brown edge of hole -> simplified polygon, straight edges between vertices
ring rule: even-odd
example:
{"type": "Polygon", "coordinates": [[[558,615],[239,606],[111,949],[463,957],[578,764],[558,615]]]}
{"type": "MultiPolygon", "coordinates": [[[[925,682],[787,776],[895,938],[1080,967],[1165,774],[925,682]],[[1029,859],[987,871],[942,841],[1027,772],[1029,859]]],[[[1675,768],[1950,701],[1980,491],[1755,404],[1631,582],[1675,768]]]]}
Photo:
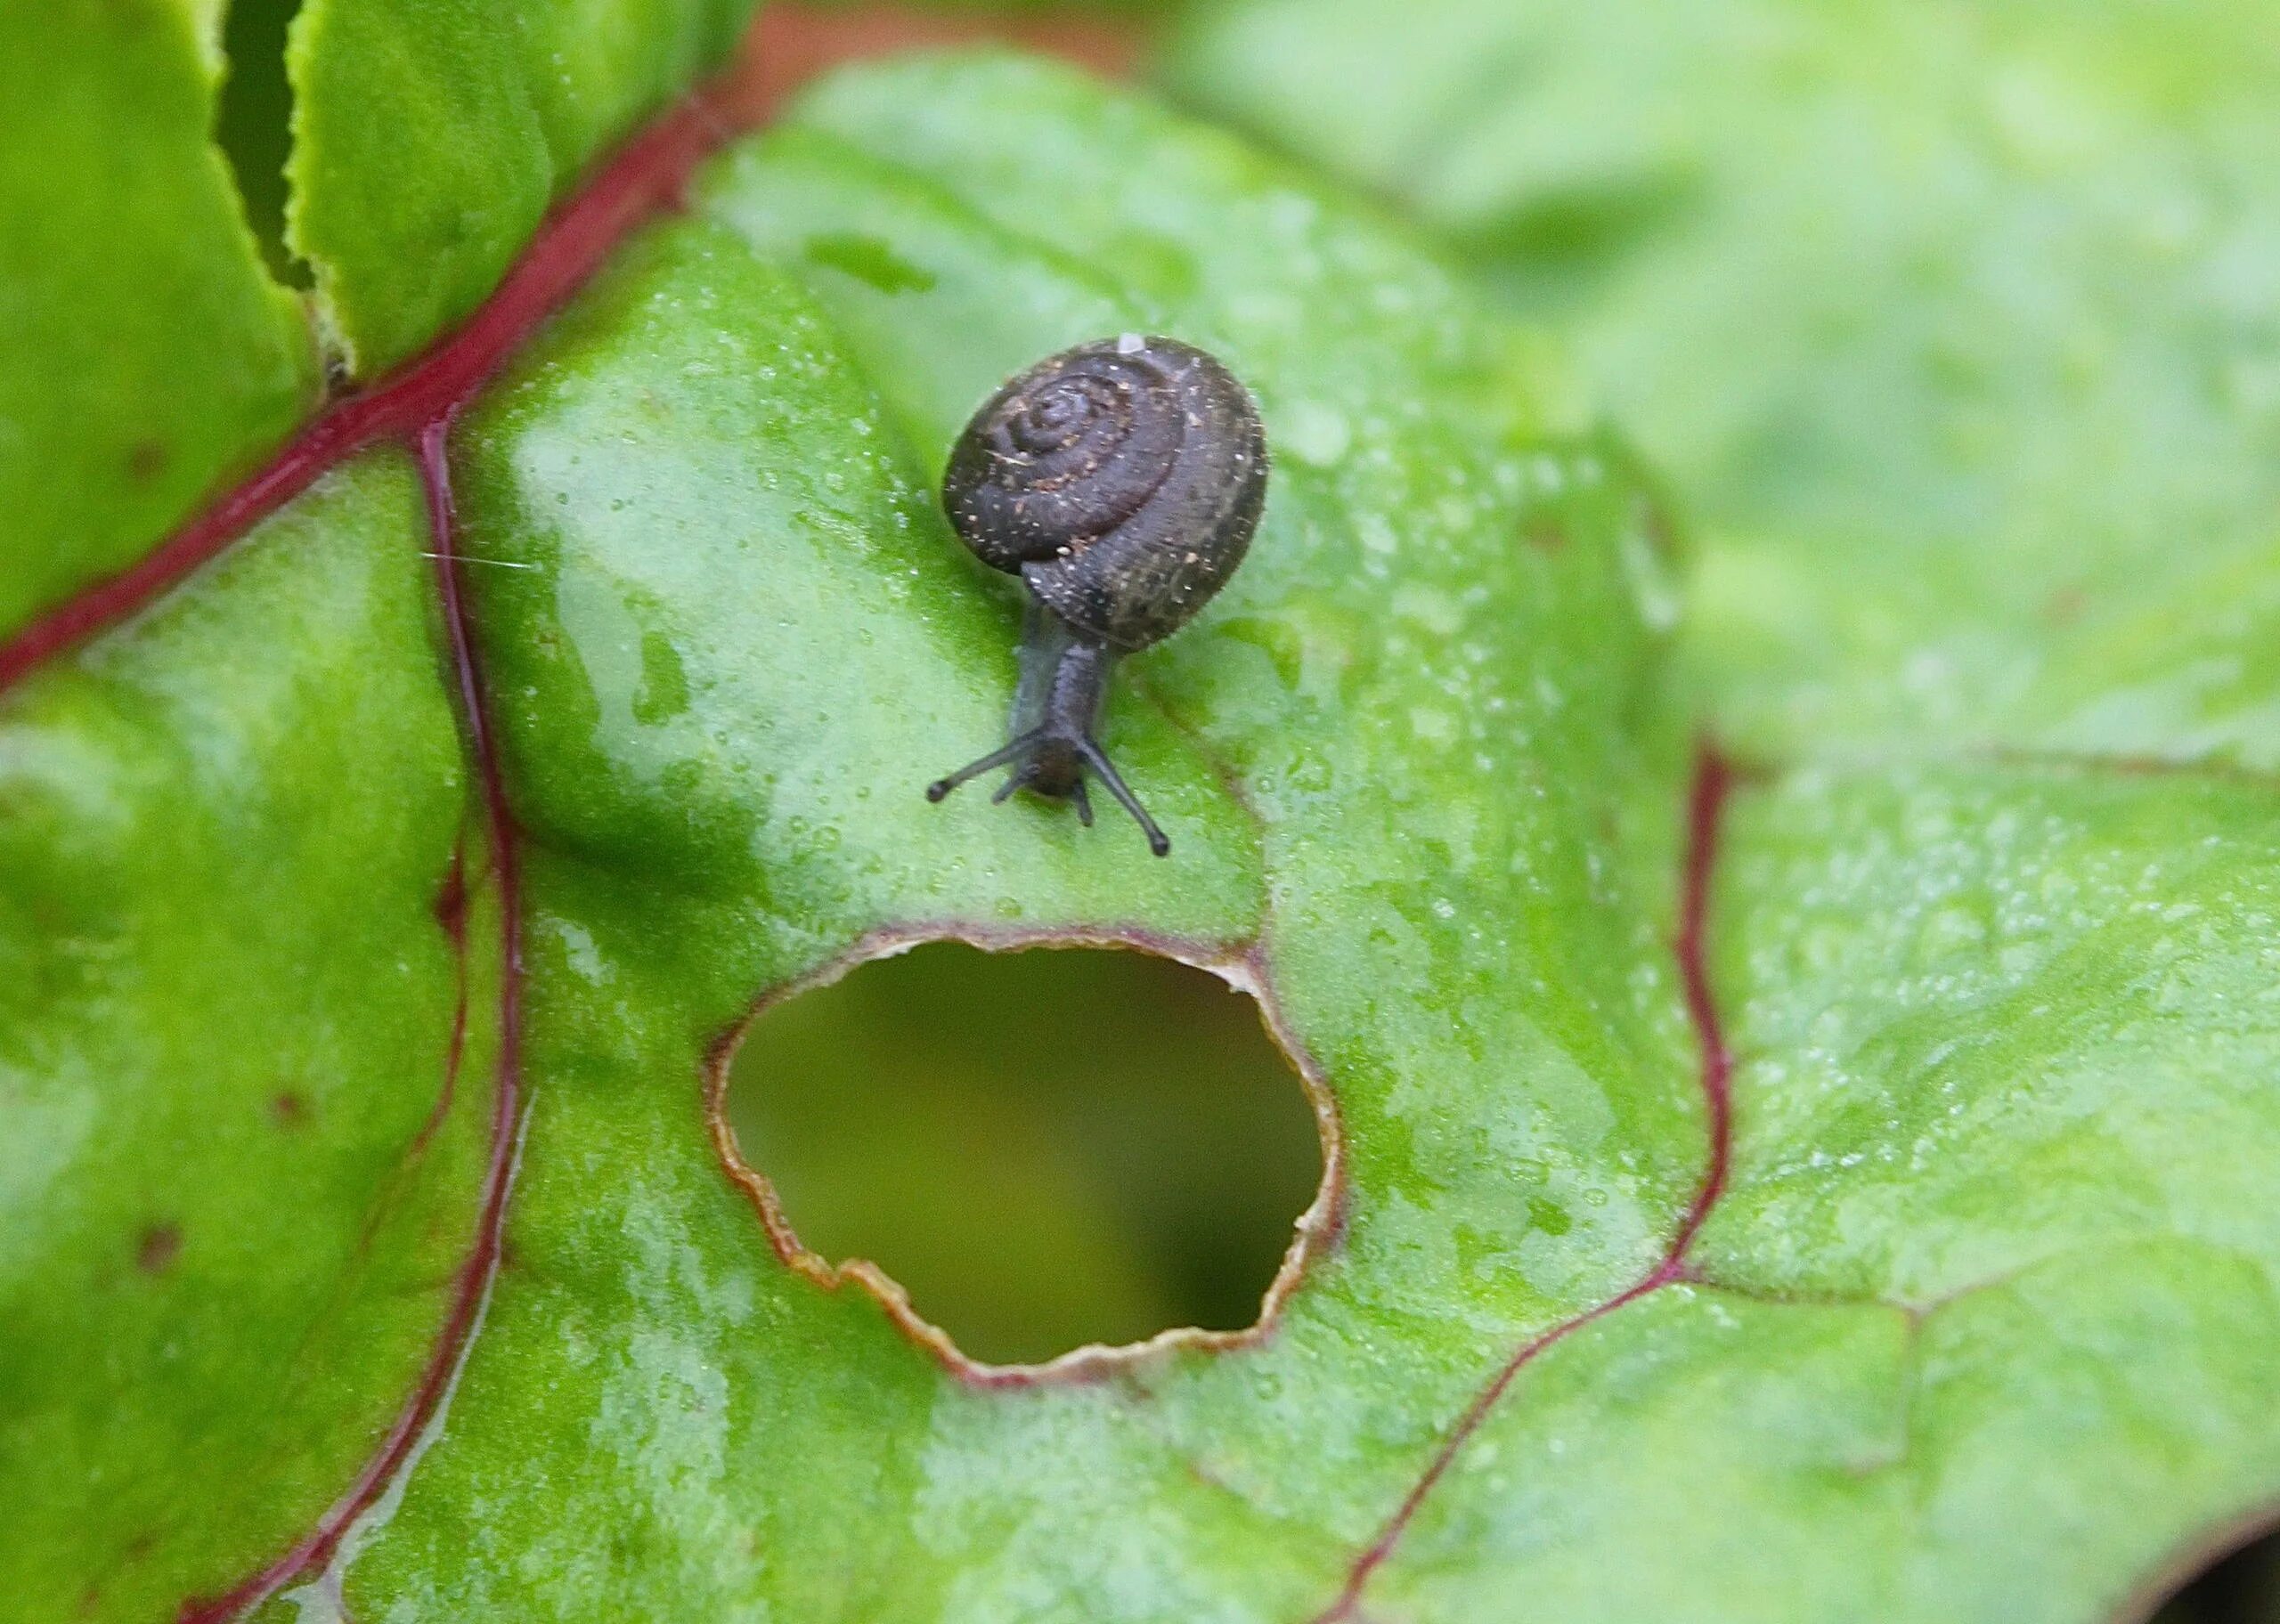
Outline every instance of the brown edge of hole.
{"type": "Polygon", "coordinates": [[[974,1388],[998,1389],[1099,1382],[1178,1351],[1228,1352],[1262,1344],[1272,1336],[1284,1305],[1315,1263],[1333,1248],[1344,1230],[1346,1192],[1344,1134],[1336,1100],[1314,1059],[1288,1028],[1253,948],[1217,951],[1204,945],[1136,930],[1001,930],[964,922],[944,922],[873,930],[816,970],[764,992],[742,1019],[712,1043],[704,1061],[704,1108],[710,1134],[725,1171],[753,1204],[778,1260],[826,1290],[836,1292],[851,1281],[875,1298],[898,1328],[958,1380],[974,1388]],[[1042,1363],[998,1365],[974,1360],[915,1310],[902,1287],[870,1261],[856,1257],[836,1265],[805,1246],[786,1217],[770,1179],[745,1160],[726,1112],[731,1061],[748,1028],[774,1007],[837,981],[859,967],[935,943],[957,943],[993,954],[1054,948],[1120,949],[1152,954],[1209,973],[1253,1000],[1266,1033],[1298,1076],[1315,1116],[1323,1166],[1315,1197],[1295,1222],[1293,1235],[1252,1325],[1234,1331],[1176,1326],[1134,1344],[1086,1344],[1042,1363]]]}

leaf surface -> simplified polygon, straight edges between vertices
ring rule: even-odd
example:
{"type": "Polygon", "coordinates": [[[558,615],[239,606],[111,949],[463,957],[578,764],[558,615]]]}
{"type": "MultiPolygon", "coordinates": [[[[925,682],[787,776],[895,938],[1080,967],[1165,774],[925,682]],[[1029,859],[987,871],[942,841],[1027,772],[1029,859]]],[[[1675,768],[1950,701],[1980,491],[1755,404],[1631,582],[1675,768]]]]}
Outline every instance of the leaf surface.
{"type": "MultiPolygon", "coordinates": [[[[1700,1175],[1700,1107],[1657,922],[1670,890],[1670,752],[1632,736],[1669,606],[1646,498],[1613,442],[1552,432],[1532,401],[1525,347],[1396,234],[1241,147],[1063,72],[978,58],[851,77],[771,136],[729,153],[517,361],[452,438],[454,534],[521,870],[524,1118],[501,1264],[433,1418],[281,1614],[343,1594],[351,1613],[708,1616],[764,1601],[798,1615],[1295,1612],[1320,1599],[1510,1343],[1597,1299],[1657,1255],[1700,1175]],[[985,939],[1096,938],[1155,945],[1258,981],[1335,1095],[1345,1173],[1271,1340],[1234,1353],[1185,1344],[1006,1389],[949,1369],[852,1286],[828,1293],[776,1260],[704,1121],[707,1057],[761,995],[911,930],[985,939]],[[1133,328],[1168,329],[1215,346],[1256,386],[1285,459],[1253,564],[1196,628],[1132,664],[1108,736],[1177,842],[1175,862],[1038,808],[925,804],[924,779],[996,733],[1011,688],[1016,607],[956,549],[929,494],[950,434],[998,378],[1071,339],[1133,328]],[[917,97],[972,134],[955,152],[897,118],[917,97]],[[1516,1064],[1552,1079],[1542,1092],[1510,1088],[1516,1064]]],[[[214,1596],[276,1551],[258,1523],[216,1518],[193,1595],[214,1596]]],[[[363,1216],[306,1213],[310,1242],[351,1246],[363,1216]]],[[[280,1022],[309,1013],[297,976],[254,995],[280,1022]]],[[[474,1164],[444,1191],[461,1226],[483,1198],[474,1164]]],[[[449,689],[448,638],[424,626],[415,647],[449,689]]],[[[315,1350],[309,1368],[345,1391],[368,1374],[315,1350]]],[[[155,620],[87,646],[82,662],[157,635],[155,620]]],[[[331,530],[313,491],[274,523],[331,530]]],[[[440,830],[427,849],[431,901],[451,871],[440,830]]],[[[405,921],[438,954],[450,936],[423,912],[405,921]]],[[[63,1226],[132,1250],[131,1227],[63,1226]]],[[[428,1281],[428,1323],[450,1305],[450,1276],[428,1281]]],[[[422,1034],[437,1056],[450,1010],[436,1006],[422,1034]]],[[[165,1358],[155,1332],[125,1362],[165,1358]]]]}
{"type": "MultiPolygon", "coordinates": [[[[4,1152],[0,1566],[13,1617],[317,1619],[1292,1620],[1315,1619],[2094,1619],[2280,1482],[2270,1206],[2275,942],[2268,785],[2197,735],[2151,731],[2130,673],[2058,637],[2033,689],[1964,677],[1869,704],[1893,644],[1838,633],[1769,650],[1765,616],[1806,602],[1897,614],[1846,516],[1872,512],[1847,464],[1735,472],[1652,377],[1629,403],[1706,504],[1682,644],[1673,520],[1623,442],[1574,412],[1569,382],[1407,228],[1229,137],[1060,69],[988,54],[913,60],[826,81],[768,134],[731,145],[449,425],[351,459],[141,616],[45,663],[0,697],[0,951],[20,964],[0,1087],[28,1128],[4,1152]],[[729,1042],[764,998],[920,938],[1126,943],[1209,964],[1257,992],[1320,1092],[1336,1155],[1266,1333],[993,1373],[949,1357],[856,1277],[827,1285],[774,1252],[715,1093],[729,1042]],[[1106,738],[1175,840],[1173,859],[1040,806],[924,801],[925,781],[996,740],[1012,690],[1018,604],[957,547],[931,496],[952,434],[999,378],[1064,344],[1127,330],[1168,331],[1217,352],[1258,393],[1277,463],[1253,558],[1192,628],[1127,665],[1106,738]],[[2117,705],[2086,740],[2043,727],[2049,694],[2117,705]],[[1741,773],[1688,748],[1704,719],[1768,761],[1741,773]]],[[[1370,177],[1405,91],[1485,46],[1457,9],[1386,53],[1392,94],[1325,151],[1370,177]]],[[[1584,265],[1557,310],[1603,378],[1630,279],[1584,265]]],[[[489,284],[454,262],[434,287],[377,298],[372,332],[426,333],[489,284]]],[[[2015,653],[2041,635],[1983,570],[1948,582],[1951,609],[2015,653]]],[[[1904,543],[1934,580],[1971,535],[2032,575],[2064,556],[1993,522],[1904,543]]],[[[1843,352],[1737,374],[1750,402],[1850,379],[1843,352]]],[[[1837,107],[1870,69],[1832,47],[1797,74],[1837,107]]],[[[1360,13],[1307,36],[1323,84],[1331,47],[1376,48],[1360,13]]],[[[332,27],[320,0],[295,39],[306,74],[332,27]]],[[[2178,422],[2253,437],[2257,418],[2207,410],[2178,422]]],[[[2190,567],[2251,569],[2229,532],[2190,567]]],[[[2179,657],[2151,621],[2141,670],[2179,657]]]]}
{"type": "Polygon", "coordinates": [[[749,20],[753,0],[527,0],[509,6],[475,7],[446,0],[306,0],[294,25],[287,61],[297,98],[288,245],[314,268],[322,318],[354,376],[373,378],[404,360],[473,310],[511,264],[551,203],[573,188],[596,156],[624,138],[639,119],[727,58],[749,20]]]}
{"type": "Polygon", "coordinates": [[[353,1480],[422,1370],[470,1228],[485,1148],[497,978],[495,922],[438,919],[457,875],[483,870],[461,832],[466,780],[449,693],[439,683],[418,488],[404,459],[378,454],[332,476],[135,624],[11,690],[0,724],[0,928],[7,1114],[0,1382],[7,1395],[0,1451],[9,1618],[161,1618],[292,1543],[353,1480]]]}
{"type": "Polygon", "coordinates": [[[1592,388],[1684,491],[1703,545],[1692,588],[1689,659],[1730,745],[1756,756],[1997,745],[2274,766],[2273,662],[2280,396],[2271,386],[2280,316],[2270,286],[2280,208],[2267,166],[2280,58],[2260,8],[2227,0],[2110,6],[1703,0],[1568,9],[1449,0],[1391,12],[1357,1],[1251,0],[1208,12],[1171,58],[1183,94],[1412,207],[1522,308],[1572,337],[1592,388]]]}
{"type": "Polygon", "coordinates": [[[845,78],[698,185],[690,221],[658,227],[535,351],[465,430],[454,477],[476,552],[535,569],[486,576],[479,606],[533,868],[532,1126],[509,1235],[515,1258],[434,1453],[348,1582],[355,1605],[574,1616],[598,1603],[691,1618],[761,1600],[795,1617],[1280,1616],[1316,1604],[1507,1344],[1602,1294],[1651,1258],[1699,1173],[1698,1103],[1650,914],[1608,903],[1668,876],[1616,873],[1597,831],[1636,793],[1658,824],[1669,801],[1624,729],[1654,644],[1621,558],[1644,545],[1645,503],[1608,447],[1542,439],[1496,330],[1430,263],[1284,171],[1073,77],[1004,60],[956,60],[845,78]],[[1250,962],[1336,1092],[1348,1161],[1342,1241],[1314,1262],[1266,1345],[1234,1355],[1168,1346],[1107,1379],[989,1390],[948,1373],[852,1287],[828,1295],[768,1255],[696,1113],[706,1054],[761,991],[818,971],[883,930],[993,939],[1032,934],[1155,940],[1205,962],[1250,962]],[[1158,803],[1176,858],[1039,810],[924,801],[935,761],[991,739],[1011,694],[1015,606],[961,556],[927,495],[971,403],[1029,356],[1122,329],[1170,329],[1212,346],[1258,390],[1271,434],[1306,411],[1350,419],[1351,455],[1286,459],[1252,564],[1194,629],[1135,662],[1110,738],[1158,803]],[[895,119],[921,105],[981,134],[960,153],[895,119]],[[1091,232],[1146,233],[1148,280],[1135,279],[1091,232]],[[1515,1055],[1559,1079],[1540,1094],[1510,1089],[1515,1055]],[[1532,1011],[1501,999],[1516,977],[1545,988],[1532,1011]],[[1413,658],[1426,638],[1457,651],[1446,666],[1413,658]],[[1498,787],[1517,772],[1541,787],[1518,802],[1498,787]]]}
{"type": "Polygon", "coordinates": [[[1712,900],[1713,978],[1737,1054],[1733,1180],[1690,1259],[1698,1283],[1605,1320],[1548,1352],[1465,1449],[1369,1596],[1388,1615],[2092,1620],[2145,1606],[2164,1572],[2267,1514],[2279,1484],[2271,1422],[2276,1053],[2272,646],[2275,396],[2259,385],[2280,328],[2268,267],[2280,212],[2264,163],[2280,60],[2248,8],[1716,4],[1518,9],[1456,0],[1404,12],[1247,0],[1200,20],[1169,61],[1183,94],[1400,199],[1522,309],[1574,336],[1588,380],[1699,501],[1681,684],[1751,773],[1737,789],[1712,900]]]}

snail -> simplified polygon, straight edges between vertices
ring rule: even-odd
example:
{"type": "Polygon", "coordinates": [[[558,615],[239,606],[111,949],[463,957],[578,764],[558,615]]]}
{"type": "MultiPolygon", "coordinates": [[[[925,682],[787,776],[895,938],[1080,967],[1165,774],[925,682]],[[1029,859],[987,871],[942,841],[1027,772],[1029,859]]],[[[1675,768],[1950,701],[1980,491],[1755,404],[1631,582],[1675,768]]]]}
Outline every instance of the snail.
{"type": "Polygon", "coordinates": [[[1095,740],[1116,659],[1170,636],[1217,593],[1242,562],[1261,514],[1268,467],[1263,428],[1251,396],[1221,362],[1201,350],[1169,338],[1129,334],[1060,352],[1008,380],[981,406],[950,451],[941,502],[959,538],[988,566],[1022,578],[1030,596],[1008,743],[927,787],[929,801],[999,766],[1014,769],[992,800],[1002,802],[1018,790],[1073,801],[1081,824],[1093,822],[1085,778],[1088,771],[1138,823],[1156,856],[1167,856],[1170,843],[1095,740]]]}

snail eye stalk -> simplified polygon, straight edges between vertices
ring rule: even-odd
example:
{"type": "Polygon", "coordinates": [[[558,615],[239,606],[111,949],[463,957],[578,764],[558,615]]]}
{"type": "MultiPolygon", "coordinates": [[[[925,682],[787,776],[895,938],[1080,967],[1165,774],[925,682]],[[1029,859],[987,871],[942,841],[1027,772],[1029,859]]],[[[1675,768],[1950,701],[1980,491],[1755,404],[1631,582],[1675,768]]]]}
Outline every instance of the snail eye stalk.
{"type": "MultiPolygon", "coordinates": [[[[953,791],[979,775],[1024,756],[1038,743],[1042,729],[1032,729],[952,773],[929,784],[926,791],[927,800],[939,803],[953,791]]],[[[1018,777],[1011,782],[1018,784],[1018,777]]]]}
{"type": "Polygon", "coordinates": [[[1080,745],[1085,763],[1095,773],[1111,793],[1140,825],[1154,855],[1160,857],[1168,855],[1169,841],[1127,784],[1108,758],[1091,739],[1086,738],[1080,745]]]}

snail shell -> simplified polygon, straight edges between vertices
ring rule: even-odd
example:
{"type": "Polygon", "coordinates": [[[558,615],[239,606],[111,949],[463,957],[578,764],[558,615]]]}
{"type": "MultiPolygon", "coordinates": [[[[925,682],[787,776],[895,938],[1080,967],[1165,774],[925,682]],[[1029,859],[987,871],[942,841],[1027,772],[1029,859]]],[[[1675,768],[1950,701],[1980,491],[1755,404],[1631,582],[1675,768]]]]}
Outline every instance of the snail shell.
{"type": "Polygon", "coordinates": [[[1159,857],[1171,844],[1096,740],[1118,656],[1166,637],[1211,598],[1242,562],[1263,508],[1267,466],[1263,428],[1249,392],[1211,355],[1170,338],[1129,336],[1060,352],[1008,381],[983,405],[953,448],[944,476],[943,506],[964,542],[990,567],[1022,577],[1032,596],[1007,743],[926,787],[934,802],[983,772],[1011,768],[995,800],[1022,791],[1073,803],[1082,824],[1093,822],[1087,779],[1097,780],[1137,823],[1159,857]]]}
{"type": "Polygon", "coordinates": [[[1147,646],[1178,629],[1218,591],[1243,559],[1263,508],[1268,464],[1263,429],[1252,397],[1221,363],[1202,350],[1167,337],[1128,335],[1060,352],[1009,380],[982,406],[952,450],[943,481],[943,505],[962,540],[989,567],[1021,576],[1038,600],[1074,629],[1122,652],[1147,646]]]}

